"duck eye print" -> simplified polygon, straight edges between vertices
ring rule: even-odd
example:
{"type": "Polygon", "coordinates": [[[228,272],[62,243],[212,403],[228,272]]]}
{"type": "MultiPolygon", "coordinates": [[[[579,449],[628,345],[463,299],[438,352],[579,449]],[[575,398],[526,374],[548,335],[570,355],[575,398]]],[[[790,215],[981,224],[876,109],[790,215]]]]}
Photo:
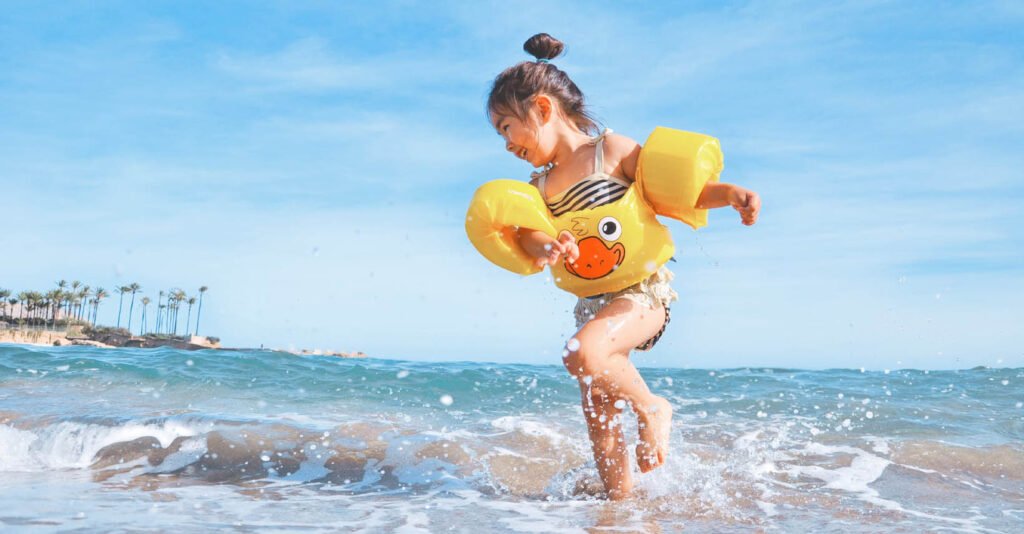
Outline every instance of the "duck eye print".
{"type": "Polygon", "coordinates": [[[598,228],[598,232],[602,238],[608,241],[616,241],[621,235],[622,231],[622,227],[618,220],[613,217],[604,217],[599,221],[598,228]]]}

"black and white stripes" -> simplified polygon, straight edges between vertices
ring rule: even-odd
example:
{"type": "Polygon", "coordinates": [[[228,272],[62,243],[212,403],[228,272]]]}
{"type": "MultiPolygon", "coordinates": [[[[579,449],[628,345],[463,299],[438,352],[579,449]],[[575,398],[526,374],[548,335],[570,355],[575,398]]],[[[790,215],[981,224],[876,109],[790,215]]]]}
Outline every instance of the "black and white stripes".
{"type": "Polygon", "coordinates": [[[557,217],[568,212],[594,208],[615,202],[624,196],[628,188],[628,184],[607,175],[603,176],[599,174],[583,180],[556,197],[553,201],[548,201],[548,206],[553,216],[557,217]]]}

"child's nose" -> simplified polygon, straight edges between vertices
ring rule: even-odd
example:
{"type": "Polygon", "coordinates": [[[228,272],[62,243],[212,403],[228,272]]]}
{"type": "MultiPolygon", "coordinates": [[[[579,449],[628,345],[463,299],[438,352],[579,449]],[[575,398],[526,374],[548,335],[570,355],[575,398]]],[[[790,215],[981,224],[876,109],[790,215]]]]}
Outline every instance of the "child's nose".
{"type": "Polygon", "coordinates": [[[514,152],[515,151],[515,147],[513,143],[509,142],[507,142],[506,145],[506,150],[510,152],[514,152]]]}

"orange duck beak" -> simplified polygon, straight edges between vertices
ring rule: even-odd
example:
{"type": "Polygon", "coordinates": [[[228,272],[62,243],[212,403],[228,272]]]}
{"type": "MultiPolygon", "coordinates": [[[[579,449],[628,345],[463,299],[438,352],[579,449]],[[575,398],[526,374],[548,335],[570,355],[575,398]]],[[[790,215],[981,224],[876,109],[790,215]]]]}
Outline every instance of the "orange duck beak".
{"type": "Polygon", "coordinates": [[[570,263],[567,258],[564,263],[567,271],[581,278],[591,280],[603,277],[614,271],[622,262],[625,256],[625,247],[620,243],[616,243],[610,247],[606,246],[601,238],[592,236],[583,239],[578,242],[580,254],[578,260],[574,263],[570,263]]]}

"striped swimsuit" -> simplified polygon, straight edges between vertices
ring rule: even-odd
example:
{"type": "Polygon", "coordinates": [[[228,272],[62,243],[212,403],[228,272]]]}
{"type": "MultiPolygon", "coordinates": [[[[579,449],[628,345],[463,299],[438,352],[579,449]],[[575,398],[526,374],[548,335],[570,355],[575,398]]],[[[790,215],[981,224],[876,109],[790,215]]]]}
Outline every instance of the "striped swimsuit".
{"type": "Polygon", "coordinates": [[[621,178],[614,177],[604,172],[603,143],[604,138],[611,130],[607,129],[593,141],[596,145],[594,168],[594,172],[579,182],[551,198],[546,198],[545,187],[547,172],[535,173],[539,190],[553,216],[557,217],[567,212],[594,208],[615,202],[624,196],[630,184],[621,178]]]}
{"type": "MultiPolygon", "coordinates": [[[[594,208],[615,202],[625,195],[630,185],[626,180],[604,173],[603,141],[606,135],[611,133],[611,129],[607,129],[592,141],[595,145],[594,172],[576,184],[547,199],[545,184],[549,169],[533,174],[536,184],[552,215],[556,217],[568,212],[594,208]]],[[[636,347],[637,350],[644,351],[650,350],[663,334],[670,319],[670,308],[665,304],[665,321],[660,329],[653,337],[636,347]]],[[[602,305],[614,299],[614,294],[604,294],[580,299],[576,309],[593,309],[593,303],[598,302],[602,305]]]]}

